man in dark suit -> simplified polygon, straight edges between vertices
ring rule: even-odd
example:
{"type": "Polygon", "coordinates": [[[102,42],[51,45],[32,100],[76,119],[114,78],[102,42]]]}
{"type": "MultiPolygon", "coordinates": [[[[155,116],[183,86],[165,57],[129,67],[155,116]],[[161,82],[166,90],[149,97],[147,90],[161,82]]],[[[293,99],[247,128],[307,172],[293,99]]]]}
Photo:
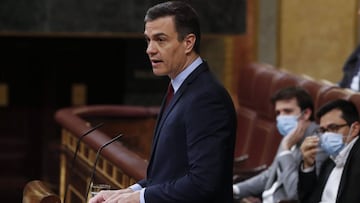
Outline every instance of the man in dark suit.
{"type": "Polygon", "coordinates": [[[355,105],[349,101],[339,99],[328,103],[321,107],[317,114],[320,119],[319,137],[313,136],[306,138],[301,146],[301,150],[303,155],[303,160],[299,172],[298,192],[301,203],[329,202],[348,203],[360,202],[360,194],[357,189],[360,181],[360,145],[359,134],[360,128],[358,112],[355,105]],[[318,146],[328,154],[329,158],[321,165],[317,165],[314,159],[315,154],[320,150],[318,146]],[[320,174],[316,176],[315,169],[320,166],[320,174]]]}
{"type": "Polygon", "coordinates": [[[349,88],[355,91],[360,91],[360,86],[359,88],[360,82],[359,75],[360,67],[360,47],[359,45],[349,57],[345,63],[343,69],[343,76],[340,82],[339,81],[339,86],[343,88],[349,88]]]}
{"type": "Polygon", "coordinates": [[[215,78],[210,71],[208,65],[199,57],[200,35],[200,30],[198,18],[193,8],[184,2],[174,1],[169,1],[154,6],[148,10],[145,19],[145,29],[144,34],[148,45],[146,50],[152,65],[154,74],[158,76],[168,75],[170,79],[174,94],[171,100],[167,102],[165,96],[160,112],[154,134],[152,150],[147,172],[147,177],[129,188],[115,191],[103,191],[89,201],[92,203],[108,202],[151,203],[181,202],[206,203],[232,203],[232,178],[233,158],[236,129],[236,114],[232,100],[226,90],[215,78]]]}
{"type": "MultiPolygon", "coordinates": [[[[340,87],[345,88],[349,88],[355,91],[360,91],[360,45],[357,46],[357,47],[352,53],[346,61],[343,67],[343,75],[342,79],[338,83],[340,87]]],[[[358,10],[358,15],[360,15],[360,10],[358,10]]]]}

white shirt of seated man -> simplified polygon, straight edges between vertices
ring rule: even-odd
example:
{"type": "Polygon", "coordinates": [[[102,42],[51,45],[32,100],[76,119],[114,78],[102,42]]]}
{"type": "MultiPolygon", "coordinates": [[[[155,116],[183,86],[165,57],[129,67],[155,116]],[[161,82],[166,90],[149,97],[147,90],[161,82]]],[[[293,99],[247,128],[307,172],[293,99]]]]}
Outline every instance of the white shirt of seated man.
{"type": "Polygon", "coordinates": [[[360,70],[353,78],[351,84],[350,83],[350,88],[355,91],[359,91],[360,90],[359,86],[360,78],[359,74],[360,76],[360,70]]]}

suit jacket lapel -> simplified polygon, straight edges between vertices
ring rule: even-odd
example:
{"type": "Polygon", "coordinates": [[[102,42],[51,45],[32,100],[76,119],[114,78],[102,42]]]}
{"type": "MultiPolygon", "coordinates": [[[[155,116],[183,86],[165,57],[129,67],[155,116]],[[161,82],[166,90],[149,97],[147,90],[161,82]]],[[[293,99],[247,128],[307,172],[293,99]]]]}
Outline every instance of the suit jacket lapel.
{"type": "Polygon", "coordinates": [[[344,189],[344,185],[346,184],[346,180],[347,178],[351,178],[348,174],[351,166],[349,166],[350,163],[353,155],[359,150],[360,144],[360,139],[358,139],[351,150],[349,154],[345,164],[344,166],[343,173],[341,177],[340,183],[338,191],[337,200],[341,195],[342,194],[344,189]]]}
{"type": "Polygon", "coordinates": [[[277,179],[277,170],[279,166],[278,161],[275,160],[275,161],[271,167],[270,168],[269,174],[269,178],[267,182],[266,181],[265,190],[266,190],[270,189],[277,179]]]}

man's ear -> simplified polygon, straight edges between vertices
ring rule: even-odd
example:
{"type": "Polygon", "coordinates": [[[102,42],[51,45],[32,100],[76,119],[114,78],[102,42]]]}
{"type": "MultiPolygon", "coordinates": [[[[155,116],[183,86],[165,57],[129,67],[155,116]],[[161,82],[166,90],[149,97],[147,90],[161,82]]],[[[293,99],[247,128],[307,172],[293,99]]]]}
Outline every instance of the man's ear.
{"type": "Polygon", "coordinates": [[[195,44],[196,40],[196,36],[193,34],[188,34],[185,38],[183,42],[184,42],[185,49],[185,53],[188,54],[193,51],[193,48],[195,44]]]}
{"type": "Polygon", "coordinates": [[[307,120],[309,120],[311,116],[312,112],[312,110],[308,108],[304,109],[302,112],[302,116],[301,114],[302,119],[307,120]]]}
{"type": "Polygon", "coordinates": [[[350,136],[353,137],[357,137],[355,136],[359,135],[360,129],[360,123],[357,121],[356,121],[351,125],[351,129],[352,131],[350,136]]]}

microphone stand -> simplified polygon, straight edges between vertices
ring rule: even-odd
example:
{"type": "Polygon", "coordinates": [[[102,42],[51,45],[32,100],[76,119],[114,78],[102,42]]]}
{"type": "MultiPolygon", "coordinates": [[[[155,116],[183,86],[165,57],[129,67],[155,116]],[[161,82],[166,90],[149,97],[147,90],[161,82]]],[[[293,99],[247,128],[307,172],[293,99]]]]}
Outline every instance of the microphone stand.
{"type": "Polygon", "coordinates": [[[93,166],[90,180],[88,188],[86,194],[85,198],[88,198],[89,193],[94,177],[96,169],[97,162],[100,154],[103,148],[104,148],[110,144],[114,142],[123,136],[122,132],[121,134],[120,132],[117,136],[112,139],[101,146],[98,150],[96,154],[96,156],[95,161],[93,166]]]}
{"type": "MultiPolygon", "coordinates": [[[[77,142],[76,148],[74,154],[70,167],[70,172],[69,170],[70,178],[71,179],[75,163],[79,149],[80,144],[83,138],[85,137],[95,130],[101,127],[105,123],[99,123],[99,124],[90,129],[80,136],[80,137],[77,142]]],[[[66,203],[67,193],[68,192],[69,182],[68,182],[66,186],[64,195],[63,202],[66,203]]]]}

